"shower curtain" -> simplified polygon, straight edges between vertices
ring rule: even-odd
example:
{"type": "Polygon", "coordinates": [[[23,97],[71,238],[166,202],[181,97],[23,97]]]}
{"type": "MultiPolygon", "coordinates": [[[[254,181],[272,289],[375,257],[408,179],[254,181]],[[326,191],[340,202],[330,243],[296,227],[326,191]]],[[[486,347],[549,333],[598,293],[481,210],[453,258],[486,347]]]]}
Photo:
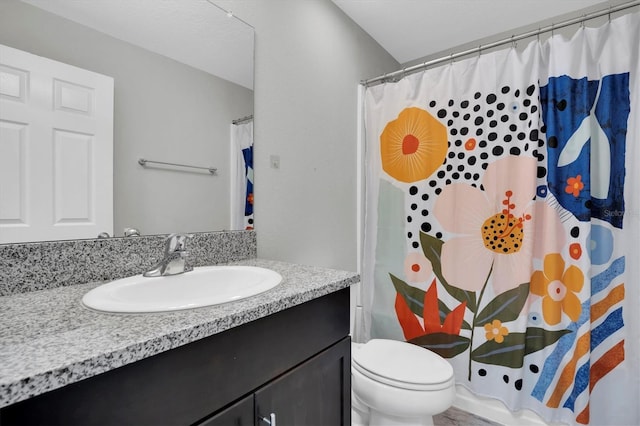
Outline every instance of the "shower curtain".
{"type": "Polygon", "coordinates": [[[231,168],[236,172],[231,177],[232,184],[231,195],[231,201],[232,205],[231,214],[231,229],[238,230],[242,229],[247,230],[254,229],[253,202],[254,193],[253,188],[253,120],[244,123],[231,125],[231,162],[235,166],[231,168]]]}
{"type": "Polygon", "coordinates": [[[602,425],[639,423],[640,330],[639,309],[639,153],[639,15],[630,13],[599,28],[580,28],[569,41],[558,34],[545,42],[533,41],[520,52],[515,46],[407,76],[399,81],[366,88],[364,99],[366,157],[366,203],[363,301],[365,337],[405,340],[438,353],[453,365],[457,383],[477,394],[501,400],[511,412],[528,407],[547,421],[602,425]]]}

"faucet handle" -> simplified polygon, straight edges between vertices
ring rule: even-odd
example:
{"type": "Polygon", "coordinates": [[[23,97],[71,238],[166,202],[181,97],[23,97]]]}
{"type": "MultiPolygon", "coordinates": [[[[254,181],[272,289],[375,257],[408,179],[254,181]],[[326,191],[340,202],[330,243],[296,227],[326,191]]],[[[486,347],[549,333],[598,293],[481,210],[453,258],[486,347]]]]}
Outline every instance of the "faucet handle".
{"type": "Polygon", "coordinates": [[[167,237],[165,249],[165,253],[179,252],[186,251],[186,245],[187,241],[193,238],[193,234],[177,233],[172,233],[167,237]]]}

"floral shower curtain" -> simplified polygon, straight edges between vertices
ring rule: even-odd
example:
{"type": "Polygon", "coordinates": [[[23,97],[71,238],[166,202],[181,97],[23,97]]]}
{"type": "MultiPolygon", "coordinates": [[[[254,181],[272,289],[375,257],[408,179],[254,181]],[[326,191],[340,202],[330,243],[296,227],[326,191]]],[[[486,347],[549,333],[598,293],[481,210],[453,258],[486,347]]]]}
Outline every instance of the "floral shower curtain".
{"type": "Polygon", "coordinates": [[[639,254],[638,153],[640,18],[632,13],[598,28],[580,28],[569,41],[558,35],[545,42],[533,41],[522,51],[508,49],[449,64],[365,90],[364,104],[367,154],[366,180],[367,186],[363,296],[365,337],[405,340],[437,352],[454,366],[457,383],[477,394],[499,399],[512,411],[529,408],[547,420],[579,424],[635,424],[639,422],[640,331],[638,275],[639,254]]]}

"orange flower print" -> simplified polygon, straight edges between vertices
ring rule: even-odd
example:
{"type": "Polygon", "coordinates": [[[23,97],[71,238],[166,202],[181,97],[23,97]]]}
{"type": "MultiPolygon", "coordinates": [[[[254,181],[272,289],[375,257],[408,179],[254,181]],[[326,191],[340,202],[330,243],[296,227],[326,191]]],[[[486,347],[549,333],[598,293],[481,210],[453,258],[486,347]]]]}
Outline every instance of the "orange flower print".
{"type": "Polygon", "coordinates": [[[495,319],[492,323],[488,323],[484,325],[487,340],[495,340],[496,343],[502,343],[504,340],[504,336],[506,336],[510,333],[506,327],[503,327],[501,321],[495,319]]]}
{"type": "Polygon", "coordinates": [[[247,200],[250,205],[253,205],[254,200],[254,196],[253,193],[249,193],[247,197],[247,200]]]}
{"type": "Polygon", "coordinates": [[[419,108],[411,107],[403,110],[396,119],[387,123],[380,137],[381,160],[383,170],[392,177],[403,182],[409,183],[425,179],[431,175],[444,161],[447,150],[447,128],[428,112],[419,108]]]}
{"type": "Polygon", "coordinates": [[[543,315],[546,322],[551,325],[560,324],[562,311],[574,322],[578,320],[581,312],[581,302],[576,294],[582,289],[584,282],[584,276],[582,271],[578,267],[571,265],[565,271],[565,263],[559,253],[553,253],[545,256],[544,260],[543,271],[535,271],[531,277],[530,286],[531,293],[543,297],[542,302],[543,315]]]}
{"type": "Polygon", "coordinates": [[[584,188],[584,184],[581,180],[581,175],[577,175],[576,177],[569,177],[567,180],[567,185],[565,189],[565,193],[571,194],[575,197],[579,197],[580,191],[584,188]]]}

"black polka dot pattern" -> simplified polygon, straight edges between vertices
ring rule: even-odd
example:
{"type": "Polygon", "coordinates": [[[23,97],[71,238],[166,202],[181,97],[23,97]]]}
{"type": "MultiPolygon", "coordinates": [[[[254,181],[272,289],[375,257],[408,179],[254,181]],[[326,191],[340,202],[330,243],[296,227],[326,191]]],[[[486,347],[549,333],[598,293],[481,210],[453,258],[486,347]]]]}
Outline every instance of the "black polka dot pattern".
{"type": "Polygon", "coordinates": [[[578,238],[580,234],[580,230],[579,227],[576,226],[572,228],[570,232],[571,236],[575,238],[578,238]]]}
{"type": "Polygon", "coordinates": [[[411,207],[407,221],[413,231],[410,242],[413,247],[419,242],[420,231],[433,233],[441,238],[446,232],[438,226],[429,211],[432,207],[433,200],[429,200],[429,194],[439,194],[446,185],[462,183],[481,189],[481,181],[485,171],[492,162],[509,155],[534,157],[538,162],[537,177],[542,180],[547,176],[544,133],[545,129],[540,119],[538,87],[536,83],[523,87],[502,86],[492,93],[477,92],[458,99],[426,99],[431,114],[447,125],[449,139],[447,155],[442,165],[427,181],[410,187],[408,203],[411,207]]]}

